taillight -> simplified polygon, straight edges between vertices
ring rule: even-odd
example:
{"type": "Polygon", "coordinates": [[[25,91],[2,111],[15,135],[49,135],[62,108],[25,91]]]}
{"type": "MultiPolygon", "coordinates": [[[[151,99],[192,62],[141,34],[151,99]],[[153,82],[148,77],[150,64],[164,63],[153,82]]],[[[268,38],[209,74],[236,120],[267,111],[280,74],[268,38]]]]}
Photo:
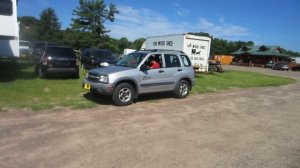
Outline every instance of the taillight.
{"type": "Polygon", "coordinates": [[[43,61],[43,65],[47,65],[48,63],[48,56],[46,55],[44,55],[43,59],[42,63],[43,61]]]}
{"type": "Polygon", "coordinates": [[[80,59],[76,58],[76,66],[79,66],[79,60],[80,59]]]}

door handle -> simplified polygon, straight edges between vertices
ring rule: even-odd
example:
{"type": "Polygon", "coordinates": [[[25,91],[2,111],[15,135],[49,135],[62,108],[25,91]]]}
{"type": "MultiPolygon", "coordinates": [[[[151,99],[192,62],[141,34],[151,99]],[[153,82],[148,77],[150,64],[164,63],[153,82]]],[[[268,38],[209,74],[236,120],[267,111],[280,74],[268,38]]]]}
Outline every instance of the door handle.
{"type": "Polygon", "coordinates": [[[160,73],[161,73],[165,72],[162,70],[157,71],[160,73]]]}
{"type": "Polygon", "coordinates": [[[178,72],[182,71],[182,69],[177,69],[178,72]]]}

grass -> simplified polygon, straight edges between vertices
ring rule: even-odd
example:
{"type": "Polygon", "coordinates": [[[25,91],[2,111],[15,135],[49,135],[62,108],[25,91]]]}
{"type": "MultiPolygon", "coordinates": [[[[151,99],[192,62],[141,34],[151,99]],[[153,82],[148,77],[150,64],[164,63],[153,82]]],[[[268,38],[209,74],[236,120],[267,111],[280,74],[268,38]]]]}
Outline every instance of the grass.
{"type": "MultiPolygon", "coordinates": [[[[36,111],[45,109],[66,108],[83,109],[93,107],[98,104],[110,104],[111,102],[109,97],[96,97],[82,89],[81,84],[82,79],[86,72],[81,70],[81,79],[75,79],[62,77],[58,78],[40,79],[33,73],[34,70],[32,64],[24,62],[13,64],[0,62],[0,111],[6,111],[10,109],[27,109],[36,111]],[[18,71],[11,69],[17,69],[15,67],[19,67],[18,71]]],[[[192,91],[193,94],[211,92],[237,87],[242,88],[254,87],[275,86],[294,83],[296,81],[289,78],[270,76],[251,72],[231,71],[227,71],[221,74],[217,73],[197,74],[197,84],[192,91]]],[[[149,95],[149,97],[143,99],[146,101],[148,100],[151,102],[153,95],[149,95]]]]}
{"type": "Polygon", "coordinates": [[[202,93],[213,92],[227,89],[236,88],[243,88],[258,87],[277,86],[295,83],[296,81],[293,79],[285,77],[281,77],[261,74],[259,73],[240,71],[236,71],[230,70],[232,71],[226,71],[223,73],[203,73],[197,74],[196,82],[197,82],[196,86],[193,88],[192,93],[202,93]]]}
{"type": "MultiPolygon", "coordinates": [[[[81,73],[81,79],[75,79],[63,77],[56,78],[42,79],[37,77],[34,73],[34,69],[32,65],[21,64],[20,71],[15,71],[13,76],[9,71],[6,73],[1,70],[0,85],[0,111],[5,111],[11,108],[22,109],[27,108],[33,110],[38,110],[56,108],[60,107],[81,108],[87,108],[95,106],[95,102],[88,99],[84,96],[86,92],[82,89],[81,85],[82,77],[85,73],[83,70],[81,73]],[[5,76],[9,73],[9,77],[5,76]]],[[[18,65],[20,66],[20,62],[18,65]]]]}

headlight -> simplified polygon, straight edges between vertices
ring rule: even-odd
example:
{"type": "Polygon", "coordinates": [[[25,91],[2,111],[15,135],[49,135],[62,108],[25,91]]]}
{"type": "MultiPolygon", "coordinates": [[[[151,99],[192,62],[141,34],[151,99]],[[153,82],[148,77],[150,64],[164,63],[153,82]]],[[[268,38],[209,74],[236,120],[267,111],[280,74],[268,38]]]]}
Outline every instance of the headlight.
{"type": "Polygon", "coordinates": [[[99,82],[106,83],[108,83],[108,76],[104,75],[100,75],[99,78],[99,82]]]}
{"type": "Polygon", "coordinates": [[[100,66],[105,67],[110,65],[106,62],[102,62],[101,61],[100,66]]]}

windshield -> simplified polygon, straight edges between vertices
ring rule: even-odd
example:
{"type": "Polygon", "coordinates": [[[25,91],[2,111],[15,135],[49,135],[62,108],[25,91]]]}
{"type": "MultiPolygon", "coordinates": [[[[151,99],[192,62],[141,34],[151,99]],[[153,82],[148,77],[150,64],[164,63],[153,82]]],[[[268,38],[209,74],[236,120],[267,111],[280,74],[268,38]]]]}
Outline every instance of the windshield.
{"type": "Polygon", "coordinates": [[[126,55],[119,61],[118,61],[116,65],[119,66],[124,66],[129,67],[136,68],[145,57],[148,54],[146,53],[131,53],[127,55],[126,55]]]}
{"type": "Polygon", "coordinates": [[[72,49],[70,48],[55,47],[51,47],[47,49],[47,53],[51,56],[60,57],[76,57],[76,56],[72,49]]]}
{"type": "Polygon", "coordinates": [[[113,57],[115,56],[111,53],[113,52],[107,51],[95,50],[91,52],[91,55],[95,57],[108,58],[113,57]]]}

